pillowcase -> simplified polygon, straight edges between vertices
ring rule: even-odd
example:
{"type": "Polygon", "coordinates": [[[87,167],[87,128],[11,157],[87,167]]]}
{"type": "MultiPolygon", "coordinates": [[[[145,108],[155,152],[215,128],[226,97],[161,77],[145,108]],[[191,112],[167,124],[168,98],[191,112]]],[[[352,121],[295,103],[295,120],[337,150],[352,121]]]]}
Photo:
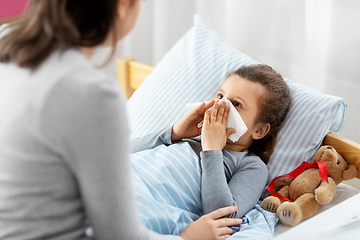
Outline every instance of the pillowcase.
{"type": "MultiPolygon", "coordinates": [[[[158,64],[128,101],[127,108],[131,134],[131,139],[143,136],[174,124],[185,114],[184,108],[186,103],[208,101],[215,97],[218,90],[229,72],[243,65],[259,64],[260,63],[231,46],[219,37],[216,32],[209,28],[198,14],[194,16],[194,25],[171,49],[158,64]]],[[[347,106],[343,99],[323,93],[295,83],[288,79],[284,78],[291,91],[292,102],[290,110],[278,137],[274,152],[268,164],[269,173],[268,182],[276,176],[285,174],[293,170],[304,161],[309,160],[321,144],[323,139],[328,132],[339,132],[345,123],[347,106]]]]}

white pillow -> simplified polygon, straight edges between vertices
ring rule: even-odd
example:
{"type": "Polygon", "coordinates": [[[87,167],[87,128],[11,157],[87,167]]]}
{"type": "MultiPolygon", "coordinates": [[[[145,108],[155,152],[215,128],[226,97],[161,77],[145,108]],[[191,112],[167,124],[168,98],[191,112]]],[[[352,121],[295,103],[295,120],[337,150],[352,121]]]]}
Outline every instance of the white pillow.
{"type": "MultiPolygon", "coordinates": [[[[207,101],[215,97],[218,90],[229,72],[243,65],[258,64],[258,62],[228,44],[218,36],[216,32],[209,28],[199,15],[195,15],[194,25],[173,47],[164,57],[142,84],[134,93],[127,103],[129,121],[131,133],[131,139],[151,133],[176,123],[185,113],[184,109],[185,103],[207,101]]],[[[290,172],[303,162],[309,160],[321,144],[324,137],[328,132],[337,132],[343,127],[346,117],[347,106],[343,99],[334,96],[328,95],[292,82],[291,80],[285,79],[291,90],[292,102],[288,116],[279,134],[275,150],[268,164],[269,172],[269,181],[276,176],[290,172]]]]}

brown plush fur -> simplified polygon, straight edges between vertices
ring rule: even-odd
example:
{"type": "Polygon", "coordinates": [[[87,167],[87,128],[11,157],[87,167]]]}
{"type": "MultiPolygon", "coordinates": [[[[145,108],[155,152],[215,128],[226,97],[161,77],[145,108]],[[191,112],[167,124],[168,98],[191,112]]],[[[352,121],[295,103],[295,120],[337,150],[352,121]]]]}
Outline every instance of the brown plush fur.
{"type": "Polygon", "coordinates": [[[301,221],[312,216],[318,209],[320,203],[323,205],[331,202],[335,194],[336,189],[336,185],[345,180],[349,180],[355,177],[358,171],[355,165],[349,165],[339,153],[331,146],[323,146],[315,154],[311,161],[312,163],[321,161],[327,164],[329,184],[322,180],[319,175],[319,169],[312,168],[304,170],[300,175],[294,178],[279,178],[274,185],[274,191],[276,191],[285,197],[290,199],[292,202],[285,201],[273,196],[268,197],[263,200],[261,207],[268,211],[276,213],[282,223],[287,226],[295,226],[301,221]]]}

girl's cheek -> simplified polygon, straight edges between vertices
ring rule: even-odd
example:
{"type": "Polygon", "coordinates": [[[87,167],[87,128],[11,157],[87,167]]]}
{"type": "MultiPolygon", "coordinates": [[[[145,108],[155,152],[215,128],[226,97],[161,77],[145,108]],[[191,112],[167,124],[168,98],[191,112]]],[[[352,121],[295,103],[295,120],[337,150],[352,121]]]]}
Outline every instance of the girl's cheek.
{"type": "Polygon", "coordinates": [[[240,115],[248,129],[247,131],[249,131],[249,128],[250,130],[253,124],[252,122],[246,115],[242,114],[240,115]]]}

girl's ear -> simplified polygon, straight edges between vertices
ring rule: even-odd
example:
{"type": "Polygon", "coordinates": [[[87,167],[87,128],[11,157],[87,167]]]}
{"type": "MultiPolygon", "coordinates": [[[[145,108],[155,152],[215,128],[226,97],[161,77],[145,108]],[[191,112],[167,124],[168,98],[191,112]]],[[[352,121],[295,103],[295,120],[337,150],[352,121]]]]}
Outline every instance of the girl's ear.
{"type": "Polygon", "coordinates": [[[253,135],[251,135],[254,140],[260,139],[262,138],[269,132],[270,128],[270,124],[268,123],[260,123],[259,125],[252,134],[253,135]]]}

